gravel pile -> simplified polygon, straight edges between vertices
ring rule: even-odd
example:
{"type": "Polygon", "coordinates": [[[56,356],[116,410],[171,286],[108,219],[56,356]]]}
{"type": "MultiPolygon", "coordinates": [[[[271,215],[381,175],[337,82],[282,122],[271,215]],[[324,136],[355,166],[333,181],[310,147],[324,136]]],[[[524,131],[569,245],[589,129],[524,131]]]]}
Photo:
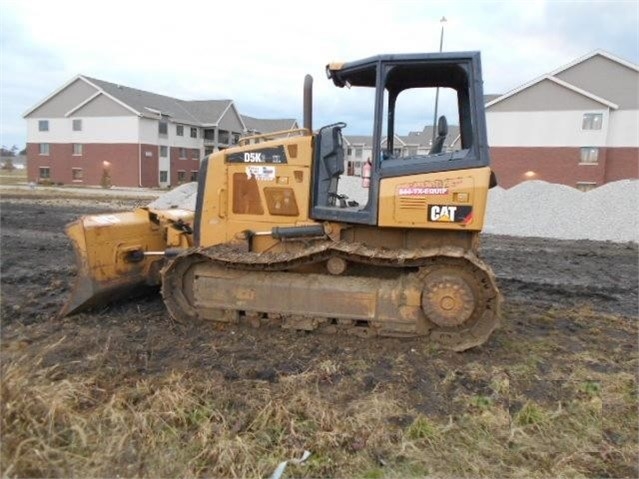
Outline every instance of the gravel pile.
{"type": "Polygon", "coordinates": [[[484,231],[488,233],[518,236],[529,236],[548,237],[566,239],[579,239],[574,233],[576,228],[581,228],[586,218],[583,217],[581,204],[585,195],[580,191],[568,186],[548,183],[541,181],[527,181],[507,190],[498,187],[489,191],[489,199],[487,215],[484,231]]]}
{"type": "Polygon", "coordinates": [[[507,190],[497,187],[490,190],[487,216],[484,231],[488,233],[518,236],[531,236],[574,240],[583,239],[620,242],[639,242],[639,180],[623,180],[604,185],[586,193],[581,192],[571,187],[539,181],[527,181],[507,190]]]}
{"type": "MultiPolygon", "coordinates": [[[[527,181],[507,190],[497,187],[490,189],[487,216],[483,232],[499,235],[526,236],[577,240],[582,239],[621,242],[639,242],[639,180],[623,180],[607,184],[585,193],[568,186],[538,181],[527,181]]],[[[150,208],[161,209],[178,208],[194,210],[198,183],[187,183],[165,194],[150,204],[150,208]]],[[[340,179],[338,191],[363,205],[367,202],[368,190],[361,187],[361,178],[344,176],[340,179]]]]}
{"type": "Polygon", "coordinates": [[[197,182],[190,182],[179,186],[162,195],[148,205],[149,208],[159,210],[176,208],[195,211],[197,191],[197,182]]]}
{"type": "Polygon", "coordinates": [[[593,216],[592,212],[598,215],[587,232],[595,240],[628,241],[639,242],[639,180],[624,180],[604,185],[586,193],[582,206],[583,216],[593,216]]]}

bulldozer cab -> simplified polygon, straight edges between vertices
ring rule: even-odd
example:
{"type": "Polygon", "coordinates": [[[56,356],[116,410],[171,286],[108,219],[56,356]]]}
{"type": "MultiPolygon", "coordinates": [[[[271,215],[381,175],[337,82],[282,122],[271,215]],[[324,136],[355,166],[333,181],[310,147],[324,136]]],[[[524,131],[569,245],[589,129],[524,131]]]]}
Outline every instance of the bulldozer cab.
{"type": "Polygon", "coordinates": [[[377,225],[380,199],[380,181],[389,178],[403,178],[421,174],[485,167],[489,164],[485,119],[483,112],[483,92],[479,52],[445,53],[382,55],[344,64],[329,64],[326,68],[327,76],[339,87],[373,89],[374,99],[371,165],[372,169],[367,203],[363,205],[351,205],[338,191],[339,178],[345,171],[343,123],[338,123],[321,128],[317,133],[313,173],[312,207],[310,216],[314,219],[369,225],[377,225]],[[433,124],[433,137],[427,150],[397,148],[397,128],[403,125],[397,114],[398,100],[408,97],[407,92],[427,91],[436,92],[435,105],[437,105],[440,90],[448,92],[455,107],[454,118],[437,115],[429,105],[413,105],[412,112],[417,112],[420,124],[433,124]],[[451,138],[448,124],[459,126],[458,134],[451,138]],[[457,146],[450,148],[452,142],[457,146]]]}

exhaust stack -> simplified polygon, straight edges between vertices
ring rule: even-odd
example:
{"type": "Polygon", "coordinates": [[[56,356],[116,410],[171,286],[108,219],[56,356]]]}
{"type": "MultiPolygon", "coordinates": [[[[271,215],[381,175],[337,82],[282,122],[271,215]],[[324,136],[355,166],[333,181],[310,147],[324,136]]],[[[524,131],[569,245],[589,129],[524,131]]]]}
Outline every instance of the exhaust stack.
{"type": "Polygon", "coordinates": [[[311,134],[313,133],[312,126],[312,106],[313,95],[312,91],[313,79],[311,75],[307,74],[304,80],[303,105],[303,127],[309,130],[311,134]]]}

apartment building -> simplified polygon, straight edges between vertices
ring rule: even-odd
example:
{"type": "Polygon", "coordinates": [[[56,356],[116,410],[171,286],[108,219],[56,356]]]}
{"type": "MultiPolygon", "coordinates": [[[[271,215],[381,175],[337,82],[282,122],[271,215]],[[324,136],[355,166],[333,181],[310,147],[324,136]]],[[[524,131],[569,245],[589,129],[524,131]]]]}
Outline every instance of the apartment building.
{"type": "Polygon", "coordinates": [[[298,129],[299,127],[297,120],[293,119],[261,119],[248,116],[242,114],[242,119],[245,126],[247,135],[252,135],[264,133],[270,133],[294,129],[298,129]]]}
{"type": "MultiPolygon", "coordinates": [[[[393,148],[393,156],[400,157],[405,157],[417,155],[427,155],[432,147],[433,129],[431,125],[425,126],[421,131],[411,131],[406,135],[394,135],[393,148]]],[[[366,161],[371,158],[372,152],[372,136],[358,135],[344,135],[344,141],[346,168],[346,174],[353,176],[361,176],[361,168],[366,161]]],[[[444,146],[445,151],[450,151],[459,148],[459,127],[455,125],[450,125],[448,134],[444,146]]],[[[382,139],[382,146],[386,146],[386,139],[382,139]]]]}
{"type": "MultiPolygon", "coordinates": [[[[249,130],[232,100],[186,101],[92,78],[79,74],[23,114],[27,124],[28,179],[32,181],[69,184],[100,185],[107,177],[110,184],[118,186],[165,187],[196,179],[201,157],[232,146],[249,130]]],[[[279,120],[262,120],[248,117],[253,123],[251,133],[265,133],[260,128],[275,126],[279,120]]]]}
{"type": "MultiPolygon", "coordinates": [[[[299,128],[295,119],[261,119],[240,114],[232,100],[186,101],[112,83],[79,74],[26,112],[28,180],[70,184],[99,185],[107,175],[111,184],[121,186],[169,186],[196,179],[202,156],[233,146],[242,136],[299,128]]],[[[585,190],[615,180],[639,177],[639,66],[603,51],[598,50],[516,88],[506,94],[486,97],[487,130],[493,167],[501,185],[507,188],[525,180],[536,179],[565,184],[585,190]]],[[[372,154],[372,136],[345,135],[344,142],[347,175],[360,175],[362,166],[372,154]]],[[[432,125],[393,138],[393,155],[400,156],[428,154],[432,139],[432,125]]],[[[459,148],[459,128],[451,124],[444,148],[451,150],[459,148]]]]}
{"type": "Polygon", "coordinates": [[[608,182],[630,178],[639,178],[639,66],[619,58],[607,52],[598,50],[518,87],[486,103],[487,129],[493,168],[497,175],[500,185],[507,188],[526,180],[535,179],[564,184],[583,190],[587,190],[608,182]]]}

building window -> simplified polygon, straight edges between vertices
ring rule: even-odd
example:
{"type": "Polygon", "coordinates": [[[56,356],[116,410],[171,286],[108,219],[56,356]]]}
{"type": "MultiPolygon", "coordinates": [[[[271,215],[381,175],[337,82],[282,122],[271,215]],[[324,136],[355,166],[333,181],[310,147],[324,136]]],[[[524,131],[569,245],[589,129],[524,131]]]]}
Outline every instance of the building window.
{"type": "Polygon", "coordinates": [[[583,115],[582,128],[584,130],[601,130],[603,118],[603,114],[599,113],[586,113],[583,115]]]}
{"type": "Polygon", "coordinates": [[[416,156],[417,154],[418,148],[416,147],[408,147],[408,148],[407,152],[408,156],[416,156]]]}
{"type": "Polygon", "coordinates": [[[186,171],[178,171],[177,173],[177,177],[178,183],[182,183],[185,182],[186,178],[186,171]]]}
{"type": "Polygon", "coordinates": [[[50,168],[48,167],[40,167],[39,170],[39,178],[44,179],[49,179],[50,177],[50,168]]]}
{"type": "Polygon", "coordinates": [[[194,182],[197,181],[198,173],[198,171],[191,171],[190,181],[194,182]]]}
{"type": "Polygon", "coordinates": [[[239,142],[241,135],[238,133],[233,133],[233,144],[237,144],[239,142]]]}
{"type": "Polygon", "coordinates": [[[581,153],[580,164],[598,164],[598,155],[599,149],[595,147],[585,147],[581,149],[581,153]]]}
{"type": "Polygon", "coordinates": [[[352,154],[352,149],[353,148],[349,147],[347,149],[347,156],[351,156],[352,154]]]}
{"type": "Polygon", "coordinates": [[[44,132],[50,131],[49,130],[49,121],[47,120],[39,120],[38,125],[38,127],[39,131],[44,132]]]}
{"type": "Polygon", "coordinates": [[[160,171],[159,180],[162,183],[166,183],[168,180],[168,172],[166,171],[160,171]]]}
{"type": "Polygon", "coordinates": [[[168,133],[168,125],[167,121],[163,120],[161,120],[160,122],[159,120],[158,129],[159,135],[164,136],[166,136],[168,133]]]}
{"type": "Polygon", "coordinates": [[[160,146],[160,157],[162,157],[164,158],[168,156],[168,147],[166,146],[160,146]]]}
{"type": "Polygon", "coordinates": [[[593,189],[597,186],[595,182],[577,182],[576,187],[579,191],[585,192],[589,191],[593,189]]]}
{"type": "Polygon", "coordinates": [[[80,119],[74,119],[72,123],[72,130],[75,131],[82,131],[82,120],[80,119]]]}
{"type": "Polygon", "coordinates": [[[187,155],[186,152],[186,148],[179,148],[179,158],[181,159],[185,159],[187,155]]]}
{"type": "Polygon", "coordinates": [[[197,138],[197,128],[192,127],[190,130],[190,134],[191,138],[197,138]]]}
{"type": "Polygon", "coordinates": [[[355,151],[355,157],[358,158],[362,158],[363,153],[363,149],[361,148],[356,148],[355,151]]]}
{"type": "Polygon", "coordinates": [[[48,156],[50,151],[49,144],[47,143],[40,143],[39,146],[39,155],[46,156],[48,156]]]}
{"type": "Polygon", "coordinates": [[[184,134],[184,126],[182,125],[176,125],[176,135],[179,136],[183,136],[184,134]]]}
{"type": "Polygon", "coordinates": [[[76,156],[82,156],[83,152],[83,145],[81,144],[74,143],[73,146],[73,155],[76,156]]]}
{"type": "Polygon", "coordinates": [[[82,181],[83,179],[83,172],[82,168],[72,168],[72,180],[75,181],[82,181]]]}

